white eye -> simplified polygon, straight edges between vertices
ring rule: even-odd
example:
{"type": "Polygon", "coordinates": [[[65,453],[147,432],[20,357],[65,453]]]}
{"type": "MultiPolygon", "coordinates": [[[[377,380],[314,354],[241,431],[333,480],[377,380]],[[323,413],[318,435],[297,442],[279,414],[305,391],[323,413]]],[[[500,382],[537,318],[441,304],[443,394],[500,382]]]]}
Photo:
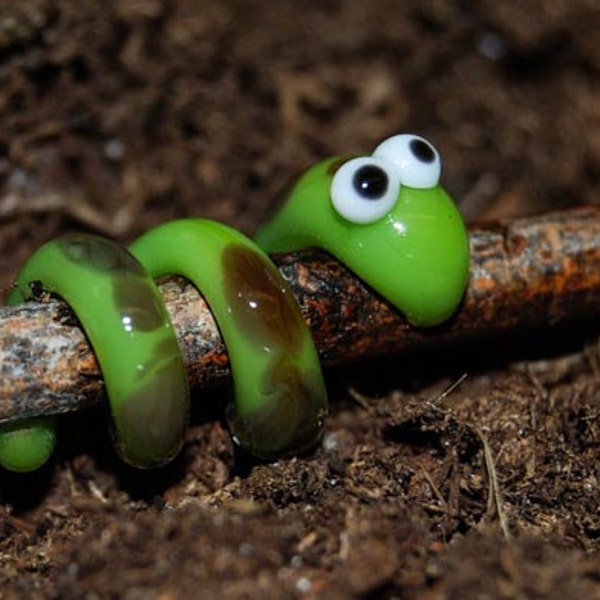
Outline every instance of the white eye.
{"type": "Polygon", "coordinates": [[[341,216],[351,222],[362,224],[374,222],[389,212],[396,202],[400,188],[399,176],[395,168],[379,158],[371,157],[361,157],[352,159],[345,163],[338,169],[333,178],[330,190],[331,200],[334,207],[341,216]]]}
{"type": "Polygon", "coordinates": [[[441,161],[437,150],[424,138],[410,134],[401,134],[389,138],[381,143],[374,152],[373,156],[383,159],[393,164],[399,169],[401,183],[409,187],[423,189],[435,187],[439,182],[441,171],[441,161]]]}

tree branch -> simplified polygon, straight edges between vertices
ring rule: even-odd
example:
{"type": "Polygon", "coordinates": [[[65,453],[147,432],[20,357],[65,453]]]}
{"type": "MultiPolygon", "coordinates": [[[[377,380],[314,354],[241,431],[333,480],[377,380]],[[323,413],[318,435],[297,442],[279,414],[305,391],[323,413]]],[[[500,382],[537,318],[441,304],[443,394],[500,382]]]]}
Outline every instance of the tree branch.
{"type": "MultiPolygon", "coordinates": [[[[275,263],[289,281],[312,331],[324,364],[337,364],[449,341],[458,341],[511,329],[540,326],[600,313],[600,207],[582,207],[573,210],[504,222],[470,227],[471,280],[464,302],[456,316],[449,323],[431,330],[418,330],[409,326],[404,319],[343,266],[323,252],[311,250],[274,257],[275,263]]],[[[63,302],[51,300],[45,303],[31,302],[18,307],[0,307],[0,421],[30,416],[76,411],[104,400],[102,379],[94,356],[72,313],[63,302]]],[[[177,277],[160,282],[160,288],[173,321],[184,356],[192,386],[202,386],[212,379],[227,376],[229,372],[227,355],[215,323],[201,295],[187,282],[177,277]]]]}

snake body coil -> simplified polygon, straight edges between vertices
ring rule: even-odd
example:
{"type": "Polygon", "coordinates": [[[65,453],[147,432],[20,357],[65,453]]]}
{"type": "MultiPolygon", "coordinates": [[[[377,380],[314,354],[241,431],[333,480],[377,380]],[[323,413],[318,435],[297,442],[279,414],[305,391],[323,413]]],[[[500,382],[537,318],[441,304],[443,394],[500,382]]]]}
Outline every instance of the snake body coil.
{"type": "MultiPolygon", "coordinates": [[[[74,310],[98,359],[110,403],[117,450],[126,462],[139,467],[155,467],[170,461],[180,449],[188,419],[189,397],[186,371],[169,318],[153,279],[166,275],[182,275],[202,292],[213,312],[229,354],[234,382],[234,399],[226,412],[234,440],[255,456],[268,459],[308,449],[320,438],[327,409],[326,392],[314,343],[288,285],[265,253],[318,245],[333,254],[406,315],[410,322],[418,326],[436,325],[449,317],[459,304],[468,281],[468,237],[460,213],[439,184],[441,164],[438,153],[428,141],[413,135],[396,135],[384,141],[371,156],[333,157],[314,166],[299,179],[278,215],[256,233],[258,245],[240,233],[221,224],[200,219],[186,219],[163,224],[143,235],[128,249],[96,235],[72,234],[53,240],[41,247],[22,268],[7,303],[14,304],[36,297],[42,291],[60,295],[74,310]]],[[[43,417],[0,425],[0,464],[11,470],[26,471],[38,468],[52,454],[55,438],[54,417],[43,417]]]]}

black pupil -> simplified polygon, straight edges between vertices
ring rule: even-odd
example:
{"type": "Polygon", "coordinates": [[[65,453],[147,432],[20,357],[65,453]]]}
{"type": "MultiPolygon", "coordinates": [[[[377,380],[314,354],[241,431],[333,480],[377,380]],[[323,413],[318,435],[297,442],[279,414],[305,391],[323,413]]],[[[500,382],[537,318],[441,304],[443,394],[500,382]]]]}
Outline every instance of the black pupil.
{"type": "Polygon", "coordinates": [[[383,169],[375,165],[366,165],[359,168],[355,173],[353,179],[353,185],[356,191],[364,198],[368,200],[377,200],[384,196],[388,188],[389,181],[387,175],[383,169]]]}
{"type": "Polygon", "coordinates": [[[422,162],[426,163],[430,163],[434,161],[435,155],[433,150],[430,145],[422,140],[416,139],[410,142],[410,149],[412,153],[416,158],[422,162]]]}

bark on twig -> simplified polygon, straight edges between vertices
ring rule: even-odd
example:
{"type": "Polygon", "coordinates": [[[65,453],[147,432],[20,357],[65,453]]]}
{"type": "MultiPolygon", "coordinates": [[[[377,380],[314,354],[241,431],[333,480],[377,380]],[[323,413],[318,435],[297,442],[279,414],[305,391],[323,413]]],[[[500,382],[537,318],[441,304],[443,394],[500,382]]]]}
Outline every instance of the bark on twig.
{"type": "MultiPolygon", "coordinates": [[[[401,316],[378,297],[344,267],[324,253],[313,250],[275,257],[275,262],[289,281],[312,331],[324,364],[337,364],[446,341],[466,339],[496,331],[550,324],[600,313],[600,207],[583,207],[577,209],[507,222],[471,227],[471,280],[463,305],[452,321],[433,330],[418,330],[410,327],[401,316]]],[[[75,411],[99,402],[104,399],[102,381],[94,355],[70,312],[62,302],[52,300],[47,303],[30,303],[17,307],[0,307],[0,421],[29,416],[75,411]]],[[[228,375],[228,359],[213,318],[199,293],[183,279],[172,278],[161,283],[160,287],[173,320],[185,358],[191,384],[200,387],[210,379],[228,375]]]]}

